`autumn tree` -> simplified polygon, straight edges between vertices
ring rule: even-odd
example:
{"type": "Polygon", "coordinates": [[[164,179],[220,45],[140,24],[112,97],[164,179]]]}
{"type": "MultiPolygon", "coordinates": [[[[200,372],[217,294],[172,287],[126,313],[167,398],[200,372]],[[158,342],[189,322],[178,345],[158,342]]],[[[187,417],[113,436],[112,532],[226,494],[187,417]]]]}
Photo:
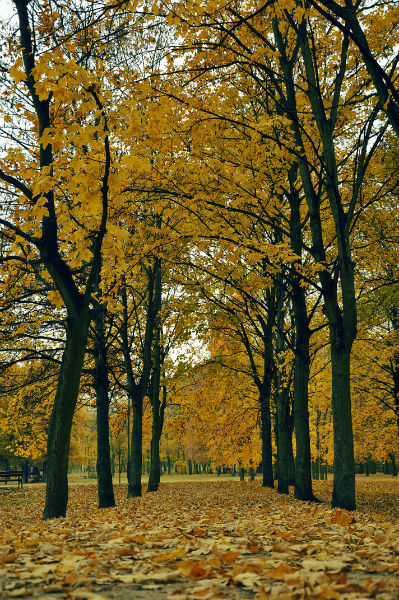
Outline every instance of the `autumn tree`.
{"type": "MultiPolygon", "coordinates": [[[[8,116],[8,132],[11,142],[7,155],[3,157],[0,175],[12,200],[17,192],[17,200],[9,205],[9,217],[0,219],[4,228],[15,241],[12,251],[19,253],[18,242],[22,242],[31,261],[39,259],[47,271],[65,308],[65,344],[48,436],[47,489],[44,519],[65,515],[67,500],[67,471],[70,431],[77,398],[90,318],[91,297],[99,275],[102,243],[105,235],[111,184],[110,178],[116,167],[111,167],[111,151],[106,105],[111,97],[111,84],[102,92],[96,70],[100,69],[102,80],[104,76],[101,60],[96,58],[89,65],[81,60],[86,50],[80,43],[78,23],[69,17],[67,6],[65,16],[47,6],[17,0],[13,3],[16,10],[20,40],[19,45],[9,37],[8,74],[3,79],[8,101],[2,105],[4,115],[15,101],[17,113],[14,118],[8,116]],[[57,31],[61,37],[53,41],[57,31]]],[[[83,11],[75,14],[84,18],[83,11]]],[[[97,35],[93,25],[92,36],[97,35]]]]}
{"type": "Polygon", "coordinates": [[[172,401],[178,405],[178,412],[169,418],[167,425],[169,431],[173,430],[184,449],[190,472],[194,471],[190,463],[211,461],[218,469],[240,465],[244,470],[260,464],[262,456],[261,451],[262,445],[260,435],[259,410],[257,398],[257,391],[251,377],[245,373],[245,355],[241,356],[244,360],[239,371],[237,358],[231,365],[235,364],[236,370],[228,366],[229,355],[228,342],[215,332],[209,359],[205,364],[199,363],[193,371],[180,380],[180,385],[172,401]]]}
{"type": "Polygon", "coordinates": [[[3,374],[1,380],[1,392],[0,429],[8,439],[7,447],[12,454],[20,459],[29,459],[44,462],[46,453],[47,432],[51,411],[51,399],[54,393],[57,379],[58,364],[50,361],[32,361],[12,365],[3,374]]]}

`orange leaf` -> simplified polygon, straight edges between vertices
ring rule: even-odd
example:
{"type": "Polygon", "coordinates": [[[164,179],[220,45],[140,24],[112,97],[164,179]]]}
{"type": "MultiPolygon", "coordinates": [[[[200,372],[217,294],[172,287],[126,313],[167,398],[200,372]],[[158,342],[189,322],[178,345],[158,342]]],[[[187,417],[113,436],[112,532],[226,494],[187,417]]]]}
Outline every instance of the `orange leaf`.
{"type": "Polygon", "coordinates": [[[335,512],[334,516],[332,517],[331,522],[333,524],[348,525],[355,522],[355,519],[353,515],[348,512],[344,510],[337,509],[335,512]]]}
{"type": "Polygon", "coordinates": [[[222,561],[222,563],[230,565],[234,562],[237,557],[241,556],[241,552],[227,551],[226,552],[219,550],[216,546],[212,548],[212,552],[222,561]]]}
{"type": "Polygon", "coordinates": [[[205,569],[199,565],[194,565],[191,569],[189,575],[191,578],[195,579],[199,579],[203,578],[208,575],[209,571],[205,569]]]}
{"type": "Polygon", "coordinates": [[[186,554],[186,550],[183,548],[181,548],[168,553],[163,553],[156,555],[151,558],[151,561],[156,563],[165,562],[169,562],[173,561],[178,558],[180,558],[186,554]]]}
{"type": "Polygon", "coordinates": [[[318,598],[318,600],[339,600],[341,597],[340,593],[339,593],[331,588],[330,587],[326,587],[318,598]]]}
{"type": "Polygon", "coordinates": [[[71,585],[79,578],[79,574],[75,572],[71,572],[61,581],[62,585],[71,585]]]}
{"type": "Polygon", "coordinates": [[[131,544],[127,544],[123,546],[120,546],[122,547],[116,549],[115,554],[117,556],[135,556],[138,552],[131,544]]]}
{"type": "Polygon", "coordinates": [[[195,597],[207,596],[211,590],[211,587],[205,587],[199,590],[196,590],[195,595],[195,597]]]}
{"type": "Polygon", "coordinates": [[[146,541],[146,537],[143,535],[142,535],[139,534],[132,537],[132,540],[138,544],[144,544],[146,541]]]}
{"type": "Polygon", "coordinates": [[[268,577],[272,578],[273,579],[284,579],[284,576],[288,574],[294,573],[298,570],[295,568],[291,567],[285,563],[281,563],[279,566],[272,570],[267,573],[268,577]]]}
{"type": "Polygon", "coordinates": [[[340,576],[338,580],[337,581],[338,584],[345,585],[347,584],[347,573],[345,572],[343,572],[340,576]]]}

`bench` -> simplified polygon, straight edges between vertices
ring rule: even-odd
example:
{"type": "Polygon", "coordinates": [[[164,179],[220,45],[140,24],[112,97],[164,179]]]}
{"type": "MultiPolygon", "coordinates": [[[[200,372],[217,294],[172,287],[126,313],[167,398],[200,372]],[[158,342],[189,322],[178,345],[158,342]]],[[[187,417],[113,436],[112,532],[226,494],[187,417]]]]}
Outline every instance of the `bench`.
{"type": "Polygon", "coordinates": [[[0,482],[7,484],[9,480],[10,481],[17,481],[18,483],[18,488],[20,484],[22,489],[23,485],[23,471],[21,470],[10,470],[6,471],[0,471],[0,482]]]}

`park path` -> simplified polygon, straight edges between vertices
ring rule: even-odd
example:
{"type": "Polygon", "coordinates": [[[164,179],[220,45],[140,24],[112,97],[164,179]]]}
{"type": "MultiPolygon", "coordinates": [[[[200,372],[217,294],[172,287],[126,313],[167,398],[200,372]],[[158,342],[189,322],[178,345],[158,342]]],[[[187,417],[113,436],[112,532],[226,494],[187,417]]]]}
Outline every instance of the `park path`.
{"type": "MultiPolygon", "coordinates": [[[[104,598],[123,600],[180,600],[224,598],[262,600],[275,597],[281,600],[374,598],[392,600],[399,598],[399,526],[397,521],[399,484],[389,479],[362,483],[359,492],[361,510],[352,513],[330,509],[327,503],[304,503],[260,487],[259,482],[209,481],[162,484],[159,492],[145,495],[139,499],[126,499],[126,485],[116,486],[117,509],[96,509],[96,490],[94,485],[71,486],[67,518],[41,522],[44,489],[28,485],[23,491],[0,490],[0,590],[5,598],[30,597],[99,600],[104,598]]],[[[328,497],[331,482],[320,482],[315,490],[323,500],[328,497]]]]}

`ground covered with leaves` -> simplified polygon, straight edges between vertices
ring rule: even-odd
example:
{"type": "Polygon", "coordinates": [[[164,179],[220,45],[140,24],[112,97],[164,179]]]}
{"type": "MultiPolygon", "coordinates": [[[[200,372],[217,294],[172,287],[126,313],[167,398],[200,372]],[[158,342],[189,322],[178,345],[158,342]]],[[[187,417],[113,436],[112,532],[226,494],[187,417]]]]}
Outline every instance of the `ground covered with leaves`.
{"type": "Polygon", "coordinates": [[[27,486],[22,490],[0,488],[0,592],[6,597],[33,597],[99,600],[103,598],[127,600],[181,600],[222,598],[263,600],[267,598],[292,599],[342,599],[377,598],[383,600],[399,598],[399,481],[383,478],[357,481],[359,511],[352,513],[331,509],[327,503],[331,493],[331,482],[315,483],[316,492],[323,501],[319,504],[304,503],[260,487],[260,482],[214,481],[163,483],[158,493],[145,494],[141,499],[126,499],[126,485],[116,486],[117,508],[97,510],[96,485],[71,485],[67,518],[41,522],[41,516],[44,499],[44,486],[27,486]]]}

